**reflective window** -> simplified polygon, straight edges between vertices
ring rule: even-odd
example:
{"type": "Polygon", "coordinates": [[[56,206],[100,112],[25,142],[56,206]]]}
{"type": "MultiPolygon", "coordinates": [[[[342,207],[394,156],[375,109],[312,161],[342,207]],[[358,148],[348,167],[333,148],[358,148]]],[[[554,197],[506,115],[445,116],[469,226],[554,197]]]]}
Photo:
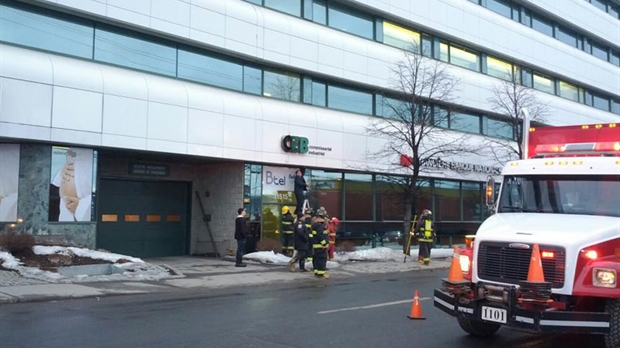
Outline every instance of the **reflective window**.
{"type": "Polygon", "coordinates": [[[559,95],[564,98],[578,102],[579,102],[579,88],[576,86],[563,81],[559,81],[559,95]]]}
{"type": "Polygon", "coordinates": [[[422,54],[425,56],[429,57],[433,57],[433,38],[427,35],[422,35],[422,54]]]}
{"type": "Polygon", "coordinates": [[[368,174],[361,174],[345,173],[345,217],[347,221],[356,220],[373,220],[373,212],[372,214],[373,200],[372,175],[368,174]]]}
{"type": "Polygon", "coordinates": [[[87,26],[41,15],[2,5],[0,5],[0,41],[8,42],[40,49],[67,54],[84,58],[92,58],[92,51],[94,30],[92,26],[87,26]]]}
{"type": "Polygon", "coordinates": [[[482,203],[483,198],[481,184],[473,182],[461,182],[462,195],[463,221],[481,221],[485,209],[482,203]]]}
{"type": "Polygon", "coordinates": [[[434,185],[435,207],[435,217],[437,221],[461,221],[460,212],[461,208],[460,201],[460,195],[459,182],[455,181],[439,180],[435,180],[434,185]]]}
{"type": "Polygon", "coordinates": [[[592,94],[592,106],[593,106],[598,109],[606,111],[610,111],[609,98],[604,97],[593,93],[592,94]]]}
{"type": "Polygon", "coordinates": [[[535,73],[533,75],[533,88],[545,92],[552,94],[556,93],[555,92],[554,84],[554,80],[551,78],[535,73]]]}
{"type": "Polygon", "coordinates": [[[579,48],[580,48],[580,36],[577,34],[563,27],[559,27],[559,30],[556,31],[556,37],[561,41],[574,47],[579,48]]]}
{"type": "Polygon", "coordinates": [[[492,57],[486,56],[487,73],[488,75],[500,78],[506,80],[511,81],[512,77],[513,65],[507,62],[492,57]]]}
{"type": "Polygon", "coordinates": [[[450,63],[459,66],[472,70],[477,71],[479,70],[479,57],[476,53],[460,48],[450,45],[450,63]]]}
{"type": "Polygon", "coordinates": [[[372,115],[373,103],[372,94],[340,87],[330,86],[328,88],[328,106],[331,108],[365,114],[372,115]]]}
{"type": "Polygon", "coordinates": [[[243,70],[243,91],[246,92],[258,95],[262,95],[262,70],[244,65],[243,70]]]}
{"type": "Polygon", "coordinates": [[[549,36],[553,36],[553,27],[551,23],[545,19],[536,15],[532,15],[532,28],[540,32],[549,36]]]}
{"type": "Polygon", "coordinates": [[[327,9],[324,1],[315,0],[312,7],[313,11],[313,21],[317,23],[319,23],[325,25],[327,24],[327,9]]]}
{"type": "Polygon", "coordinates": [[[406,184],[408,179],[407,177],[390,176],[377,175],[376,180],[376,217],[377,221],[403,221],[404,217],[405,207],[403,196],[403,188],[406,184]]]}
{"type": "Polygon", "coordinates": [[[522,84],[528,87],[532,87],[532,71],[529,69],[524,68],[524,69],[521,70],[522,74],[522,84]]]}
{"type": "Polygon", "coordinates": [[[119,65],[123,66],[172,76],[176,76],[176,62],[177,50],[172,47],[145,40],[140,39],[107,31],[103,30],[97,28],[95,32],[95,60],[119,65]]]}
{"type": "Polygon", "coordinates": [[[263,91],[263,96],[293,101],[300,101],[300,78],[298,75],[287,73],[280,73],[269,71],[264,71],[263,82],[264,82],[263,91]]]}
{"type": "Polygon", "coordinates": [[[487,3],[486,7],[494,12],[495,12],[505,17],[510,18],[511,18],[511,6],[509,1],[499,0],[487,0],[487,3]]]}
{"type": "Polygon", "coordinates": [[[606,11],[606,5],[605,1],[599,0],[590,0],[590,3],[596,7],[603,11],[606,11]]]}
{"type": "Polygon", "coordinates": [[[330,5],[328,15],[329,21],[328,25],[331,27],[348,32],[352,34],[364,37],[372,40],[374,36],[374,24],[371,18],[358,14],[356,14],[349,10],[347,10],[338,6],[334,6],[330,5]]]}
{"type": "Polygon", "coordinates": [[[410,121],[411,119],[410,115],[411,109],[406,102],[398,99],[386,97],[377,94],[376,111],[376,115],[379,116],[392,119],[410,121]]]}
{"type": "Polygon", "coordinates": [[[439,45],[439,57],[438,57],[441,61],[448,62],[449,62],[449,47],[447,43],[445,43],[441,42],[439,45]]]}
{"type": "Polygon", "coordinates": [[[609,61],[613,64],[617,66],[620,66],[620,53],[616,52],[617,51],[612,51],[610,57],[609,61]]]}
{"type": "Polygon", "coordinates": [[[620,114],[620,101],[616,100],[613,100],[612,103],[612,112],[616,114],[620,114]]]}
{"type": "Polygon", "coordinates": [[[242,90],[243,81],[242,70],[242,65],[211,57],[182,50],[178,51],[178,77],[221,87],[237,90],[242,90]]]}
{"type": "Polygon", "coordinates": [[[327,100],[326,89],[327,89],[326,84],[314,81],[312,83],[312,105],[321,106],[325,107],[327,105],[326,98],[327,100]]]}
{"type": "Polygon", "coordinates": [[[438,106],[434,106],[433,109],[433,122],[436,126],[444,128],[448,128],[449,126],[449,115],[448,111],[444,108],[438,106]]]}
{"type": "Polygon", "coordinates": [[[463,113],[452,112],[450,115],[450,129],[466,132],[480,133],[480,116],[463,113]]]}
{"type": "Polygon", "coordinates": [[[608,53],[606,48],[597,44],[593,42],[591,42],[592,55],[604,60],[608,60],[608,53]]]}
{"type": "Polygon", "coordinates": [[[306,171],[306,178],[310,177],[310,188],[307,193],[310,206],[317,208],[322,206],[326,209],[329,216],[333,217],[337,217],[342,221],[342,174],[340,173],[327,172],[320,170],[313,169],[306,171]]]}
{"type": "Polygon", "coordinates": [[[613,17],[617,19],[619,18],[619,12],[618,8],[611,4],[608,6],[608,10],[607,12],[613,17]]]}
{"type": "Polygon", "coordinates": [[[483,124],[483,134],[493,137],[500,138],[510,139],[514,139],[513,127],[509,122],[494,119],[485,117],[483,124]]]}
{"type": "Polygon", "coordinates": [[[386,21],[383,21],[383,43],[406,50],[410,50],[415,52],[419,52],[420,46],[420,33],[410,30],[404,28],[386,21]]]}
{"type": "Polygon", "coordinates": [[[297,16],[301,16],[301,0],[264,0],[264,6],[271,8],[297,16]]]}

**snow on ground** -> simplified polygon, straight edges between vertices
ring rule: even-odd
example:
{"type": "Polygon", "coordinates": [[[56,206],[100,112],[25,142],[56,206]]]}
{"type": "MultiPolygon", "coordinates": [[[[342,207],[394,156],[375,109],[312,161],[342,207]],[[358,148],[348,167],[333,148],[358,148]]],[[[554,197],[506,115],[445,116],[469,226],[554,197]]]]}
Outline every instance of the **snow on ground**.
{"type": "Polygon", "coordinates": [[[143,263],[144,261],[140,259],[124,255],[105,252],[91,250],[89,249],[73,247],[49,246],[43,246],[37,245],[33,247],[33,252],[38,255],[48,255],[55,254],[70,255],[72,254],[81,257],[88,257],[93,259],[97,259],[109,261],[115,263],[122,259],[124,259],[136,263],[143,263]]]}
{"type": "MultiPolygon", "coordinates": [[[[262,264],[267,264],[286,265],[292,258],[281,254],[278,254],[273,251],[260,251],[262,252],[257,252],[246,254],[243,257],[244,260],[250,260],[258,262],[262,264]]],[[[327,268],[336,268],[340,266],[339,263],[331,261],[327,261],[327,268]]],[[[306,268],[312,269],[312,263],[306,263],[306,268]]]]}

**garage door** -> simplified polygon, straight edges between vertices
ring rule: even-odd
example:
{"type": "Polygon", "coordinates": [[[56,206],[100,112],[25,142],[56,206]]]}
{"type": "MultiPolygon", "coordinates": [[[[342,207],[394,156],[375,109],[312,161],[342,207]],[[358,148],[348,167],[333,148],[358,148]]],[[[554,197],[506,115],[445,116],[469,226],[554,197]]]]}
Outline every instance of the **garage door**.
{"type": "Polygon", "coordinates": [[[109,179],[102,179],[99,185],[97,247],[113,252],[142,258],[168,256],[186,255],[188,251],[189,183],[158,181],[136,181],[109,179]]]}

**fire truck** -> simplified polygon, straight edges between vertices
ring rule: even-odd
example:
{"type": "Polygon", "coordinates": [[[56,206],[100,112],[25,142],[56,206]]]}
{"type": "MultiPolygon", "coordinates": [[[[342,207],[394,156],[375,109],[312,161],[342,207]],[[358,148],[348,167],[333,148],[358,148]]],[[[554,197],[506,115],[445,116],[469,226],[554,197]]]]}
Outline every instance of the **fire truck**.
{"type": "Polygon", "coordinates": [[[495,182],[490,176],[487,183],[487,203],[493,214],[483,222],[474,236],[467,240],[467,247],[455,253],[463,280],[442,279],[442,288],[434,290],[434,306],[455,317],[463,330],[472,336],[487,337],[496,333],[502,325],[540,333],[584,333],[605,335],[606,348],[620,348],[620,286],[617,278],[620,273],[620,124],[594,124],[574,126],[530,128],[528,120],[524,116],[524,159],[508,162],[503,169],[501,186],[496,201],[495,182]],[[527,279],[534,253],[540,257],[544,279],[537,281],[527,279]]]}

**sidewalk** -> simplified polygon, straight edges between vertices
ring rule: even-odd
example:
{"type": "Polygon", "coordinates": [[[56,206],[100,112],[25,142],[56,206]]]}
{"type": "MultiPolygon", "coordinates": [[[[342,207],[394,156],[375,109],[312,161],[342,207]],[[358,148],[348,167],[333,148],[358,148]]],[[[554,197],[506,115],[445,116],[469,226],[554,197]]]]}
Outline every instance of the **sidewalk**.
{"type": "MultiPolygon", "coordinates": [[[[268,284],[278,284],[299,281],[330,281],[315,278],[312,273],[290,272],[285,264],[271,264],[245,259],[248,267],[240,268],[234,267],[234,258],[229,256],[220,259],[200,257],[185,256],[148,259],[143,260],[148,264],[160,266],[168,270],[169,275],[158,280],[146,279],[142,280],[134,278],[129,280],[100,280],[89,282],[89,277],[82,277],[60,283],[22,277],[18,273],[9,271],[0,271],[0,304],[39,301],[46,301],[118,295],[158,293],[196,289],[216,289],[237,286],[252,286],[268,284]]],[[[430,266],[421,266],[414,258],[408,257],[407,262],[403,262],[404,255],[394,250],[394,255],[383,261],[355,261],[342,256],[339,262],[328,262],[328,272],[333,279],[352,277],[362,274],[370,274],[442,269],[450,268],[450,259],[446,252],[437,252],[430,266]]],[[[412,251],[414,256],[418,254],[412,251]]]]}

